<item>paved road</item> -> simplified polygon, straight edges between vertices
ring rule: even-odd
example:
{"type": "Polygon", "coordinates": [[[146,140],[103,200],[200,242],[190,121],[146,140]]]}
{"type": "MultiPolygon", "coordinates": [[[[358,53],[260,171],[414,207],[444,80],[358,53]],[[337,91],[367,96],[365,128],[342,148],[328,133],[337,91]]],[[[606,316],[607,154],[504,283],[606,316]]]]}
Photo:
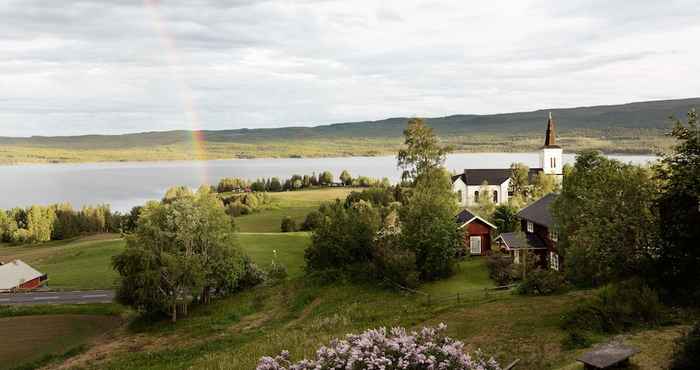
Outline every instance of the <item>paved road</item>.
{"type": "Polygon", "coordinates": [[[70,304],[93,303],[107,303],[112,302],[114,295],[114,291],[104,290],[92,290],[90,291],[75,291],[53,292],[40,292],[18,293],[0,293],[0,305],[35,304],[70,304]]]}

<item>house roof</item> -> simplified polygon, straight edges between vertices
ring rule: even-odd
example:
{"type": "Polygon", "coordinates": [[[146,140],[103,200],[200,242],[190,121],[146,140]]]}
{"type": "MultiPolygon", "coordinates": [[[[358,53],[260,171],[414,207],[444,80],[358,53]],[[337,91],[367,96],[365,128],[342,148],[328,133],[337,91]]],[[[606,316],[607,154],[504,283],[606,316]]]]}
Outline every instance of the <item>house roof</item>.
{"type": "Polygon", "coordinates": [[[44,276],[44,274],[36,270],[27,264],[20,260],[15,260],[0,266],[0,291],[13,289],[25,282],[44,276]]]}
{"type": "MultiPolygon", "coordinates": [[[[503,169],[464,169],[464,173],[452,176],[452,182],[454,182],[458,179],[460,179],[467,185],[482,185],[485,181],[491,185],[500,185],[512,177],[512,170],[508,167],[503,169]]],[[[538,173],[542,172],[542,168],[530,168],[528,172],[528,178],[530,183],[534,182],[535,178],[538,173]]]]}
{"type": "Polygon", "coordinates": [[[526,207],[517,213],[518,217],[550,228],[554,224],[550,209],[552,202],[557,198],[557,194],[553,193],[549,193],[540,199],[526,207]]]}
{"type": "Polygon", "coordinates": [[[497,227],[486,220],[464,208],[457,216],[456,222],[462,227],[470,223],[475,220],[479,220],[493,229],[497,229],[497,227]]]}
{"type": "Polygon", "coordinates": [[[508,233],[503,233],[499,235],[496,239],[497,241],[499,239],[503,241],[507,249],[511,250],[532,249],[546,249],[547,247],[543,240],[535,234],[531,233],[513,232],[508,233]]]}

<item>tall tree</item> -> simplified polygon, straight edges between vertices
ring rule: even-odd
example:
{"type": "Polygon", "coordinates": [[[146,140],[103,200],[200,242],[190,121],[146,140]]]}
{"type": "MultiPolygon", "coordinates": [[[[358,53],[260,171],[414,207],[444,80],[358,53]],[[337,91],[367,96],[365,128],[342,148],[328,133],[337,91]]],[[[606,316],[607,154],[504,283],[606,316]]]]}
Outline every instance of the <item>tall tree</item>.
{"type": "Polygon", "coordinates": [[[529,168],[525,164],[521,163],[513,163],[510,168],[512,173],[511,178],[510,186],[514,196],[519,196],[524,199],[528,196],[527,192],[529,184],[529,168]]]}
{"type": "Polygon", "coordinates": [[[148,202],[141,212],[136,231],[127,237],[127,248],[113,259],[113,266],[120,276],[117,292],[117,301],[150,313],[160,312],[171,315],[173,321],[177,320],[178,308],[185,313],[193,297],[206,304],[211,290],[230,292],[235,289],[243,269],[243,259],[235,247],[235,236],[232,220],[226,214],[222,204],[215,195],[207,191],[200,191],[193,196],[175,198],[169,203],[148,202]]]}
{"type": "Polygon", "coordinates": [[[659,224],[661,236],[659,252],[658,271],[662,272],[661,281],[676,299],[690,301],[686,303],[700,303],[700,293],[697,288],[700,284],[700,249],[698,245],[700,241],[700,125],[697,114],[694,110],[688,113],[687,124],[676,119],[675,126],[670,135],[678,140],[673,152],[663,157],[661,164],[657,169],[657,175],[661,183],[661,194],[657,202],[660,216],[659,224]]]}
{"type": "Polygon", "coordinates": [[[434,134],[432,129],[426,125],[423,119],[417,118],[413,118],[408,121],[408,125],[403,134],[404,134],[406,148],[399,151],[398,156],[398,167],[403,169],[402,179],[405,181],[414,181],[421,175],[443,166],[447,155],[453,150],[448,146],[441,145],[438,137],[434,134]]]}
{"type": "Polygon", "coordinates": [[[574,167],[564,179],[563,190],[552,205],[552,212],[559,231],[558,248],[563,252],[567,273],[571,279],[578,283],[595,285],[613,280],[642,275],[649,265],[656,239],[656,216],[653,211],[653,203],[656,192],[656,186],[649,169],[609,159],[592,150],[578,153],[574,167]]]}
{"type": "Polygon", "coordinates": [[[347,170],[343,170],[341,173],[339,178],[343,184],[347,186],[352,184],[352,177],[348,171],[347,170]]]}
{"type": "Polygon", "coordinates": [[[416,180],[413,190],[407,201],[400,210],[400,217],[402,225],[402,245],[415,252],[417,268],[423,280],[432,280],[448,276],[452,273],[455,260],[456,253],[462,241],[455,222],[455,218],[458,208],[452,189],[451,179],[448,172],[441,168],[426,168],[416,180]]]}
{"type": "Polygon", "coordinates": [[[331,172],[329,171],[323,171],[319,177],[319,183],[322,185],[330,185],[333,181],[333,176],[331,172]]]}

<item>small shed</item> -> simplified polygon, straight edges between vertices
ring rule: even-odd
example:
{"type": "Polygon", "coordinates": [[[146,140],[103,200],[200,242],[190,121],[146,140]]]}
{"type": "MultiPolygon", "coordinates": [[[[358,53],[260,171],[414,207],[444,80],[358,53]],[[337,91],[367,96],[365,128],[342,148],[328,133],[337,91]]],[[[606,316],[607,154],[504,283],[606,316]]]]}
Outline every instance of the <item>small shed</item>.
{"type": "Polygon", "coordinates": [[[546,267],[544,264],[547,247],[545,243],[535,234],[531,234],[520,232],[501,233],[494,241],[505,251],[510,254],[515,264],[521,263],[524,257],[524,253],[527,251],[533,252],[537,256],[541,267],[546,267]]]}
{"type": "Polygon", "coordinates": [[[20,290],[30,290],[35,289],[43,285],[48,280],[47,275],[40,272],[20,260],[15,260],[5,264],[0,264],[0,292],[8,292],[20,290]]]}
{"type": "Polygon", "coordinates": [[[477,215],[466,209],[463,209],[457,216],[456,222],[458,223],[460,229],[464,230],[464,243],[471,255],[485,255],[491,251],[491,233],[497,229],[497,227],[477,215]]]}

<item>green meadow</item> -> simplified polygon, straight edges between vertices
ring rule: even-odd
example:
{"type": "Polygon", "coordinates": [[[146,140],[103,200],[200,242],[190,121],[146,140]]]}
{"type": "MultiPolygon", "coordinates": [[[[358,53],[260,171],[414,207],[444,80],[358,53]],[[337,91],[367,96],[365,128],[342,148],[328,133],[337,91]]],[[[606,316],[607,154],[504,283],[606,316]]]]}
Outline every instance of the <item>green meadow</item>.
{"type": "MultiPolygon", "coordinates": [[[[289,273],[287,280],[267,284],[214,302],[210,305],[193,307],[188,316],[173,324],[166,320],[138,317],[128,309],[115,305],[75,305],[0,307],[0,331],[21,339],[23,343],[37,343],[30,355],[24,348],[0,349],[0,367],[34,368],[45,365],[49,369],[253,369],[261,356],[277,354],[288,349],[294,359],[313,356],[317,348],[335,338],[370,328],[401,326],[416,329],[428,325],[447,324],[449,335],[465,342],[469,350],[482,349],[504,364],[520,358],[518,369],[582,369],[575,360],[584,350],[569,350],[561,345],[566,333],[559,327],[562,314],[593,292],[583,290],[550,297],[524,297],[505,291],[494,291],[483,258],[467,258],[459,264],[457,273],[448,279],[425,284],[418,288],[425,294],[412,294],[364,284],[338,283],[325,285],[304,277],[304,251],[311,241],[307,232],[279,233],[279,221],[293,209],[311,210],[322,202],[344,197],[350,189],[327,189],[275,194],[272,208],[235,219],[239,228],[238,245],[264,269],[274,260],[285,265],[289,273]]],[[[21,258],[48,273],[52,287],[71,289],[110,288],[116,276],[110,267],[111,257],[125,247],[119,235],[107,234],[24,247],[0,246],[0,259],[21,258]]],[[[673,349],[673,341],[689,326],[681,319],[652,330],[640,330],[626,333],[623,338],[643,351],[631,361],[636,369],[657,369],[667,364],[673,349]]],[[[602,342],[611,338],[599,337],[602,342]]]]}

